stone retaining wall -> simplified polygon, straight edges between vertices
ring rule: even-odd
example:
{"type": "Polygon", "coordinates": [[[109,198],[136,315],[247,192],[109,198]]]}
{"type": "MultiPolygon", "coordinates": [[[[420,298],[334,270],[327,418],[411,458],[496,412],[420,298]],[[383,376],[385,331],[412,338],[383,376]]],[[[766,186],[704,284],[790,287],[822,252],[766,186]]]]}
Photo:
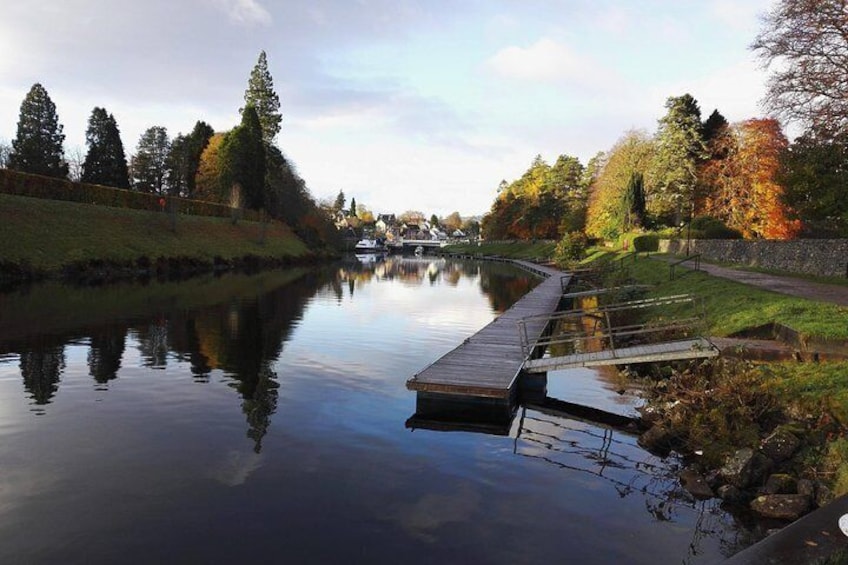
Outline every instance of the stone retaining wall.
{"type": "MultiPolygon", "coordinates": [[[[848,239],[834,239],[830,240],[793,240],[787,241],[765,240],[691,240],[690,245],[691,253],[700,253],[705,260],[744,265],[803,274],[844,277],[848,276],[848,239]]],[[[686,254],[686,240],[659,240],[659,252],[677,254],[686,254]]]]}

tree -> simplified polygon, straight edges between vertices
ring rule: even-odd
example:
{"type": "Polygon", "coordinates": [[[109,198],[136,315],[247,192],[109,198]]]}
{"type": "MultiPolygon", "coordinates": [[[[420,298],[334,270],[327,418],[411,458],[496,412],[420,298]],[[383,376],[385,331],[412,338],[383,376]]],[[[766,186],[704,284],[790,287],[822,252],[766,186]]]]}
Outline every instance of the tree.
{"type": "Polygon", "coordinates": [[[633,228],[642,226],[645,214],[645,209],[646,201],[644,187],[644,176],[641,172],[635,171],[631,175],[631,177],[623,194],[622,210],[624,215],[624,229],[629,230],[633,228]]]}
{"type": "Polygon", "coordinates": [[[203,121],[198,121],[189,135],[180,134],[172,141],[168,158],[168,176],[169,192],[176,195],[180,195],[194,199],[196,190],[196,178],[202,155],[214,133],[213,128],[203,121]]]}
{"type": "Polygon", "coordinates": [[[219,157],[221,165],[221,184],[224,189],[237,185],[241,187],[244,204],[249,208],[258,210],[265,206],[266,149],[262,137],[262,131],[257,114],[252,105],[248,105],[243,111],[241,124],[226,134],[221,144],[219,157]]]}
{"type": "Polygon", "coordinates": [[[138,143],[136,153],[133,157],[131,163],[133,186],[137,191],[159,194],[165,194],[167,175],[167,161],[170,149],[170,143],[166,128],[161,126],[154,126],[147,129],[141,136],[138,143]]]}
{"type": "Polygon", "coordinates": [[[625,134],[603,157],[601,161],[590,162],[592,167],[596,167],[598,171],[590,190],[586,222],[586,232],[588,236],[614,239],[629,228],[623,204],[625,191],[635,174],[643,174],[647,201],[650,192],[648,171],[654,156],[655,147],[654,141],[641,131],[632,131],[625,134]]]}
{"type": "Polygon", "coordinates": [[[62,132],[64,127],[59,123],[55,105],[42,85],[36,82],[31,88],[21,104],[16,138],[12,142],[12,151],[9,157],[9,169],[54,177],[65,178],[68,173],[68,166],[64,158],[63,144],[65,136],[62,132]]]}
{"type": "Polygon", "coordinates": [[[335,200],[333,207],[334,211],[340,211],[344,208],[346,200],[344,192],[341,189],[335,200]]]}
{"type": "Polygon", "coordinates": [[[83,165],[81,178],[82,182],[97,184],[121,188],[129,188],[129,176],[126,158],[119,131],[113,115],[107,113],[104,108],[95,107],[89,119],[86,135],[86,142],[88,149],[83,165]]]}
{"type": "Polygon", "coordinates": [[[357,217],[357,209],[356,200],[357,199],[353,198],[351,200],[351,204],[349,212],[349,216],[352,217],[357,217]]]}
{"type": "Polygon", "coordinates": [[[227,197],[221,183],[221,168],[220,151],[225,135],[219,132],[211,137],[201,155],[195,179],[195,188],[192,197],[197,199],[220,203],[224,203],[227,197]]]}
{"type": "Polygon", "coordinates": [[[246,105],[242,112],[249,106],[253,106],[258,116],[262,131],[263,140],[268,144],[272,144],[276,136],[279,132],[282,119],[279,99],[274,90],[273,79],[268,69],[266,54],[264,50],[260,52],[257,63],[251,72],[244,98],[246,105]]]}
{"type": "Polygon", "coordinates": [[[848,133],[822,138],[811,132],[796,139],[790,146],[784,156],[781,179],[785,187],[784,200],[790,208],[790,213],[801,220],[812,236],[848,237],[848,153],[848,133]]]}
{"type": "Polygon", "coordinates": [[[652,177],[654,184],[654,192],[648,203],[648,208],[655,218],[659,218],[668,223],[677,223],[684,212],[694,205],[694,190],[698,177],[698,166],[707,157],[702,135],[701,113],[697,103],[691,95],[686,94],[676,97],[669,97],[665,104],[667,111],[666,115],[660,119],[656,137],[656,153],[652,163],[652,177]]]}
{"type": "Polygon", "coordinates": [[[722,220],[727,226],[739,230],[747,238],[787,239],[794,237],[800,229],[800,222],[790,220],[789,211],[783,202],[784,189],[780,182],[781,159],[788,147],[788,142],[782,132],[779,123],[773,119],[752,119],[733,125],[727,139],[726,158],[718,160],[713,160],[704,167],[705,185],[711,187],[711,192],[704,198],[704,211],[707,215],[722,220]]]}
{"type": "Polygon", "coordinates": [[[809,129],[821,130],[820,135],[834,135],[848,130],[848,12],[844,0],[779,0],[763,20],[763,27],[750,47],[766,67],[771,70],[763,105],[776,115],[791,121],[798,121],[809,129]]]}
{"type": "Polygon", "coordinates": [[[454,211],[442,220],[441,224],[451,233],[461,228],[462,224],[462,219],[458,211],[454,211]]]}

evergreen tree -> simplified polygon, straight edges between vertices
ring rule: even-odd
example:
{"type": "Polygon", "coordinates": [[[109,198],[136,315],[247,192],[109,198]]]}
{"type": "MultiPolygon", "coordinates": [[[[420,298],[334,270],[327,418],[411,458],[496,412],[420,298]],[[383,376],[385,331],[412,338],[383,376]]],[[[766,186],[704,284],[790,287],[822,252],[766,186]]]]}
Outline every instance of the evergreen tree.
{"type": "Polygon", "coordinates": [[[704,142],[708,143],[718,136],[728,128],[729,124],[723,115],[716,109],[715,109],[703,124],[702,127],[702,137],[704,142]]]}
{"type": "Polygon", "coordinates": [[[107,113],[104,108],[95,107],[89,119],[86,135],[86,141],[88,149],[83,166],[81,178],[82,182],[97,184],[121,188],[129,188],[129,177],[126,157],[118,128],[113,115],[107,113]]]}
{"type": "Polygon", "coordinates": [[[265,50],[260,53],[257,63],[251,72],[247,89],[244,95],[246,106],[242,112],[249,106],[253,106],[258,116],[262,131],[263,140],[268,144],[272,144],[279,131],[282,118],[280,111],[280,102],[278,96],[274,90],[273,79],[268,69],[265,50]]]}
{"type": "Polygon", "coordinates": [[[132,167],[133,187],[138,191],[160,194],[165,194],[168,166],[168,158],[170,146],[166,128],[161,126],[154,126],[147,129],[140,138],[135,155],[132,159],[132,167]]]}
{"type": "Polygon", "coordinates": [[[653,163],[653,178],[656,189],[651,211],[657,217],[665,217],[667,222],[673,214],[679,215],[690,207],[697,178],[697,167],[707,156],[702,134],[701,113],[697,103],[691,95],[686,94],[682,96],[668,98],[665,105],[668,111],[664,117],[660,119],[656,139],[656,153],[653,163]]]}
{"type": "Polygon", "coordinates": [[[624,228],[629,229],[642,225],[645,212],[645,206],[646,202],[644,186],[644,178],[642,173],[634,171],[631,176],[626,188],[622,196],[622,208],[624,219],[624,228]]]}
{"type": "Polygon", "coordinates": [[[229,132],[225,137],[222,143],[220,156],[222,168],[222,184],[225,188],[237,185],[241,187],[243,201],[248,208],[257,209],[264,208],[265,201],[266,151],[262,136],[262,129],[256,111],[252,105],[248,105],[243,111],[241,124],[229,132]]]}
{"type": "Polygon", "coordinates": [[[21,105],[16,137],[12,142],[12,151],[9,157],[9,169],[61,178],[67,177],[68,166],[64,158],[63,144],[65,137],[63,133],[63,126],[59,123],[55,105],[42,85],[36,82],[31,88],[21,105]]]}
{"type": "Polygon", "coordinates": [[[344,208],[346,200],[344,193],[341,189],[336,198],[334,205],[334,209],[338,211],[342,210],[344,208]]]}
{"type": "Polygon", "coordinates": [[[355,198],[351,198],[351,205],[349,215],[351,217],[356,217],[357,213],[357,209],[356,202],[355,198]]]}

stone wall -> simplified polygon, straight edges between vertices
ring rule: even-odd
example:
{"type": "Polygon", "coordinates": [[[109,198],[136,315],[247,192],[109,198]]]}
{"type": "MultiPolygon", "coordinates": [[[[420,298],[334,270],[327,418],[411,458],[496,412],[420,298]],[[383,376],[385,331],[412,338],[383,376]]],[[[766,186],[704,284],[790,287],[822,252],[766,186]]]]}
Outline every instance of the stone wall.
{"type": "MultiPolygon", "coordinates": [[[[793,240],[787,241],[765,240],[691,240],[691,253],[700,253],[704,260],[760,267],[760,268],[815,275],[844,277],[848,276],[848,239],[834,239],[830,240],[793,240]]],[[[686,254],[686,240],[660,240],[658,251],[675,254],[686,254]]]]}

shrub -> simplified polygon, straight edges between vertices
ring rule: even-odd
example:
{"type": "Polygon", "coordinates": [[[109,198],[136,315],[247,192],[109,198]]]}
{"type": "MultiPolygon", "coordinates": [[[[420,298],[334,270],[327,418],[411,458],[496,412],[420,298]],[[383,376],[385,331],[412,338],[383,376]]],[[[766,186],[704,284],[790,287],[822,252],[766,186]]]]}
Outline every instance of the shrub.
{"type": "Polygon", "coordinates": [[[702,216],[694,219],[691,224],[692,230],[700,233],[702,238],[709,239],[743,239],[743,234],[739,231],[729,227],[720,220],[709,216],[702,216]]]}
{"type": "Polygon", "coordinates": [[[559,266],[564,267],[582,259],[588,246],[588,238],[581,232],[576,231],[565,234],[555,248],[554,260],[559,266]]]}
{"type": "Polygon", "coordinates": [[[659,245],[659,237],[655,234],[643,234],[645,235],[640,235],[633,238],[633,250],[639,252],[653,252],[658,251],[659,245]]]}

